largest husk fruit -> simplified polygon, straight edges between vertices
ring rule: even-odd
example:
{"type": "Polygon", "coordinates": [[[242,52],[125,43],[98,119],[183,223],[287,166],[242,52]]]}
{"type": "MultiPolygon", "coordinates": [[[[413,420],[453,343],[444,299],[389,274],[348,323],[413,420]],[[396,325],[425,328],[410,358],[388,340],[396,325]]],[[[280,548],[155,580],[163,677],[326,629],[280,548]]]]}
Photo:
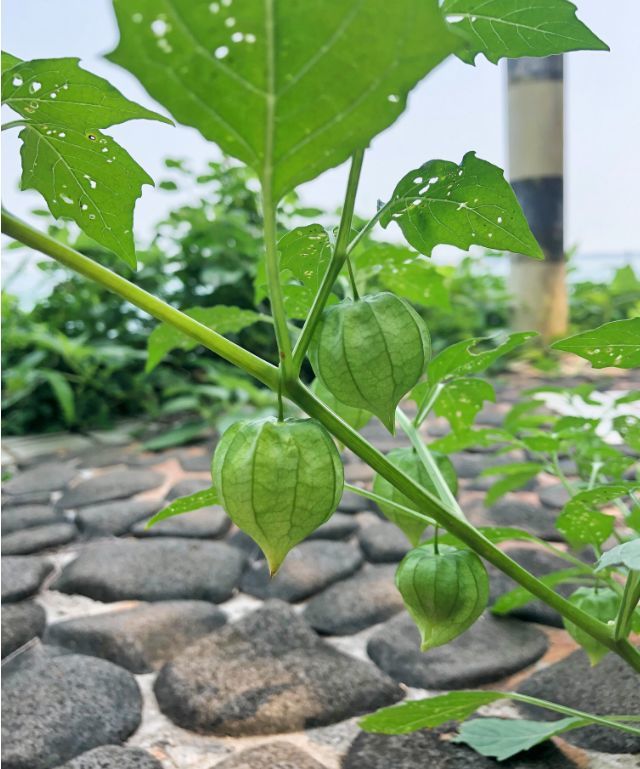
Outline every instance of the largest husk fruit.
{"type": "Polygon", "coordinates": [[[407,301],[388,292],[384,292],[365,296],[356,301],[346,300],[325,310],[310,349],[310,360],[315,373],[325,387],[341,402],[355,408],[365,409],[376,415],[393,434],[395,427],[395,410],[402,397],[413,388],[425,370],[429,359],[431,346],[428,331],[422,319],[407,301]]]}
{"type": "Polygon", "coordinates": [[[233,522],[259,545],[266,556],[271,574],[276,572],[290,549],[327,521],[336,509],[343,493],[344,481],[343,467],[337,450],[328,432],[319,422],[307,419],[289,419],[282,421],[270,418],[237,421],[224,434],[216,449],[212,463],[212,477],[225,510],[233,522]]]}

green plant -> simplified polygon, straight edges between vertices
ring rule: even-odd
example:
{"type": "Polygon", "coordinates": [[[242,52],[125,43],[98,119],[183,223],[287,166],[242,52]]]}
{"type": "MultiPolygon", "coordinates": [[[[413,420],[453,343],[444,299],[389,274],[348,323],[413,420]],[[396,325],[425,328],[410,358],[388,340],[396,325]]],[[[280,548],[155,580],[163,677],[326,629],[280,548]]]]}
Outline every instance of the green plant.
{"type": "MultiPolygon", "coordinates": [[[[534,577],[495,545],[503,540],[532,537],[512,529],[478,529],[469,523],[418,429],[432,409],[450,419],[454,442],[494,441],[497,431],[473,431],[473,419],[493,390],[474,376],[533,335],[513,334],[497,346],[478,339],[457,342],[427,363],[425,337],[413,316],[410,329],[382,342],[375,313],[335,329],[337,341],[345,345],[344,370],[359,349],[358,367],[372,337],[388,402],[382,408],[369,390],[347,407],[373,406],[393,430],[391,415],[408,436],[434,487],[431,492],[374,448],[305,386],[299,374],[313,340],[317,372],[334,399],[341,400],[343,380],[330,377],[321,363],[335,340],[318,333],[340,298],[338,314],[376,301],[359,297],[356,258],[374,225],[396,223],[412,246],[425,258],[439,242],[466,248],[474,244],[540,257],[541,251],[501,170],[469,153],[460,164],[441,160],[425,162],[401,179],[385,204],[353,235],[353,211],[366,144],[403,112],[410,89],[450,54],[471,62],[481,53],[494,62],[503,57],[531,56],[607,47],[575,17],[575,7],[565,0],[546,0],[531,6],[507,0],[400,0],[394,4],[373,0],[349,6],[335,2],[240,4],[176,1],[167,7],[154,0],[114,0],[122,40],[109,58],[130,70],[175,119],[194,128],[254,170],[260,181],[266,285],[278,352],[276,366],[221,334],[229,322],[235,331],[256,317],[229,313],[182,312],[113,271],[4,212],[2,231],[118,294],[165,324],[157,334],[181,345],[201,344],[272,389],[280,400],[276,430],[289,435],[282,413],[286,399],[312,418],[305,429],[324,436],[329,433],[363,459],[416,508],[384,498],[400,514],[446,530],[437,541],[460,552],[460,561],[482,557],[561,613],[565,621],[640,671],[640,653],[628,639],[638,601],[637,542],[593,569],[579,561],[577,567],[622,593],[616,621],[606,624],[557,594],[545,581],[534,577]],[[338,234],[322,232],[317,226],[296,228],[279,239],[278,204],[299,184],[352,157],[338,234]],[[309,311],[301,328],[293,327],[286,310],[296,293],[309,311]],[[412,421],[396,403],[412,386],[418,412],[412,421]],[[335,296],[334,287],[345,270],[352,295],[345,298],[345,280],[335,296]],[[347,334],[355,334],[360,344],[347,345],[347,334]],[[611,572],[626,577],[623,588],[611,572]],[[404,334],[415,333],[410,346],[404,334]]],[[[40,189],[54,215],[62,212],[129,265],[135,265],[130,229],[132,206],[147,175],[101,130],[129,118],[160,116],[139,108],[68,59],[42,63],[3,59],[5,102],[18,113],[23,143],[23,185],[40,189]],[[127,190],[117,201],[103,192],[114,182],[127,190]],[[39,163],[34,148],[42,143],[51,162],[39,163]],[[51,167],[59,163],[65,172],[52,179],[51,167]],[[43,89],[42,72],[53,78],[43,89]]],[[[438,698],[404,705],[365,719],[365,728],[409,730],[455,718],[463,720],[480,705],[514,693],[459,693],[433,717],[438,698]],[[420,722],[415,708],[430,714],[420,722]]],[[[624,716],[595,717],[547,702],[542,705],[568,715],[561,724],[502,723],[513,739],[498,748],[501,759],[566,729],[597,723],[639,734],[624,716]]],[[[636,324],[598,329],[591,338],[571,341],[572,348],[605,363],[629,366],[638,355],[636,324]]],[[[221,497],[233,508],[250,487],[252,478],[238,478],[244,461],[226,454],[213,465],[219,488],[176,502],[156,517],[167,517],[221,497]],[[234,482],[232,492],[225,486],[227,473],[234,482]]],[[[288,529],[280,520],[261,520],[266,548],[281,542],[273,567],[308,524],[320,523],[334,505],[323,501],[318,520],[295,519],[309,478],[286,488],[292,506],[288,529]]],[[[462,728],[460,738],[487,753],[487,726],[470,723],[462,728]]],[[[288,465],[288,442],[273,440],[267,456],[275,470],[288,465]]],[[[248,431],[251,438],[268,434],[242,423],[222,445],[248,431]]],[[[473,621],[485,597],[481,590],[461,623],[473,621]]],[[[579,511],[566,529],[582,535],[579,511]]],[[[237,521],[252,510],[244,505],[235,512],[237,521]]]]}

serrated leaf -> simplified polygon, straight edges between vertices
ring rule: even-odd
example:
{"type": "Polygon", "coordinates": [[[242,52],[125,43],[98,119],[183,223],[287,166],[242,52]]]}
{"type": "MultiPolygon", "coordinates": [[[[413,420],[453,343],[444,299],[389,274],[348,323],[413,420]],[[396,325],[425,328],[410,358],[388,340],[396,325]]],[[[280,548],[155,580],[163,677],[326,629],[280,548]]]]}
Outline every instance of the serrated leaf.
{"type": "Polygon", "coordinates": [[[493,349],[474,351],[481,343],[492,341],[487,338],[475,338],[459,342],[447,348],[441,352],[429,363],[428,370],[429,383],[434,384],[450,377],[476,373],[484,370],[501,357],[533,337],[537,336],[536,332],[520,332],[509,335],[506,340],[493,349]]]}
{"type": "Polygon", "coordinates": [[[470,720],[460,726],[459,733],[452,741],[466,744],[482,755],[501,761],[527,750],[553,737],[584,726],[591,722],[587,719],[576,717],[570,717],[551,722],[544,722],[515,719],[491,718],[481,718],[470,720]]]}
{"type": "Polygon", "coordinates": [[[640,571],[640,536],[630,541],[623,543],[612,548],[603,554],[599,559],[594,568],[595,572],[612,567],[623,566],[631,570],[640,571]]]}
{"type": "Polygon", "coordinates": [[[456,691],[426,699],[409,701],[396,705],[380,709],[362,719],[359,724],[364,731],[387,734],[406,734],[420,729],[437,727],[449,721],[464,721],[479,708],[505,697],[504,693],[489,691],[456,691]]]}
{"type": "Polygon", "coordinates": [[[434,411],[436,415],[447,419],[453,431],[458,432],[468,429],[473,423],[477,414],[482,410],[485,401],[495,402],[495,391],[489,382],[478,378],[460,378],[445,384],[434,404],[434,411]]]}
{"type": "Polygon", "coordinates": [[[640,366],[640,316],[626,320],[619,320],[604,324],[596,328],[553,343],[552,348],[573,353],[588,360],[595,369],[613,366],[626,369],[640,366]]]}
{"type": "Polygon", "coordinates": [[[469,46],[458,53],[458,57],[471,64],[479,53],[484,54],[489,61],[496,63],[503,57],[541,57],[579,50],[609,50],[607,45],[576,17],[576,6],[566,0],[538,0],[534,3],[516,3],[512,0],[444,0],[443,12],[469,42],[469,46]]]}
{"type": "Polygon", "coordinates": [[[556,520],[556,527],[573,547],[578,547],[589,544],[600,545],[606,541],[613,533],[615,520],[613,516],[599,512],[596,508],[611,502],[625,495],[628,491],[628,484],[616,484],[614,485],[597,487],[577,494],[565,505],[562,512],[556,520]]]}
{"type": "MultiPolygon", "coordinates": [[[[183,311],[189,316],[211,329],[221,334],[236,333],[259,321],[269,321],[269,317],[251,310],[247,310],[232,306],[218,305],[210,308],[199,307],[183,311]]],[[[148,338],[147,347],[147,362],[145,368],[147,373],[153,370],[170,351],[177,348],[188,350],[194,349],[198,343],[169,324],[163,323],[154,329],[148,338]]]]}
{"type": "Polygon", "coordinates": [[[61,127],[72,127],[82,132],[105,128],[133,119],[150,119],[172,124],[172,121],[127,99],[106,80],[81,68],[77,58],[58,58],[18,62],[2,79],[2,101],[24,118],[61,127]]]}
{"type": "Polygon", "coordinates": [[[354,150],[366,146],[375,135],[390,125],[403,112],[410,89],[464,42],[446,25],[437,0],[375,0],[346,4],[338,0],[315,3],[273,2],[216,2],[185,0],[114,0],[121,40],[108,58],[132,71],[154,98],[165,106],[179,122],[197,128],[206,139],[216,142],[224,151],[253,167],[276,200],[297,185],[346,160],[354,150]]]}
{"type": "MultiPolygon", "coordinates": [[[[501,595],[494,603],[491,608],[492,613],[500,615],[507,614],[514,610],[524,606],[537,598],[524,587],[518,587],[510,591],[501,595]]],[[[539,581],[543,582],[546,586],[552,588],[558,585],[566,582],[570,582],[583,575],[589,570],[586,565],[584,568],[578,567],[569,568],[538,577],[539,581]]]]}
{"type": "Polygon", "coordinates": [[[159,522],[168,518],[185,513],[200,509],[207,506],[218,505],[220,502],[217,490],[213,486],[208,489],[196,492],[190,495],[178,498],[147,521],[145,528],[147,529],[159,522]]]}
{"type": "Polygon", "coordinates": [[[22,167],[21,189],[34,189],[42,194],[53,216],[73,219],[86,234],[121,257],[132,268],[136,267],[135,247],[133,237],[133,209],[145,183],[153,186],[153,180],[114,140],[97,130],[84,132],[71,128],[30,122],[20,131],[22,167]]]}
{"type": "Polygon", "coordinates": [[[468,152],[460,164],[443,160],[430,161],[404,176],[396,187],[380,222],[386,228],[393,220],[398,224],[408,242],[422,254],[430,256],[434,246],[448,244],[466,250],[473,245],[514,252],[537,258],[544,256],[532,233],[516,196],[500,168],[477,157],[474,152],[468,152]]]}

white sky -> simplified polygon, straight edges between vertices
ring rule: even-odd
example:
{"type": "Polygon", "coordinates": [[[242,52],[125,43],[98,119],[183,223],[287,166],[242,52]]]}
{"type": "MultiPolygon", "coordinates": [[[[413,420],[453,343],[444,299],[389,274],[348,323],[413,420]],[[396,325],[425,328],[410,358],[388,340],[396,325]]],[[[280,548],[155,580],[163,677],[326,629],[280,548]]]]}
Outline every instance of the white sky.
{"type": "MultiPolygon", "coordinates": [[[[640,0],[575,0],[581,17],[612,49],[611,53],[570,53],[565,60],[566,102],[566,184],[565,213],[566,246],[578,244],[581,253],[640,252],[640,237],[637,181],[640,176],[640,64],[638,44],[640,0]]],[[[374,213],[376,200],[388,196],[399,177],[432,157],[459,161],[468,149],[504,168],[506,152],[505,112],[504,108],[505,70],[482,61],[474,69],[452,59],[420,84],[412,94],[407,111],[394,126],[376,139],[367,155],[356,209],[363,217],[374,213]]],[[[131,75],[99,57],[116,46],[117,32],[110,0],[4,0],[2,12],[2,48],[24,59],[75,55],[83,58],[83,66],[110,79],[128,97],[153,108],[154,104],[131,75]]],[[[191,128],[174,128],[153,122],[139,121],[108,129],[156,180],[164,176],[162,160],[166,155],[191,158],[197,167],[213,157],[216,151],[191,128]]],[[[43,205],[39,194],[17,192],[19,169],[17,130],[3,133],[3,204],[17,214],[26,215],[30,208],[43,205]]],[[[330,171],[300,189],[306,203],[334,209],[341,203],[347,171],[344,167],[330,171]]],[[[177,198],[147,186],[136,210],[136,232],[148,236],[151,226],[177,198]]]]}

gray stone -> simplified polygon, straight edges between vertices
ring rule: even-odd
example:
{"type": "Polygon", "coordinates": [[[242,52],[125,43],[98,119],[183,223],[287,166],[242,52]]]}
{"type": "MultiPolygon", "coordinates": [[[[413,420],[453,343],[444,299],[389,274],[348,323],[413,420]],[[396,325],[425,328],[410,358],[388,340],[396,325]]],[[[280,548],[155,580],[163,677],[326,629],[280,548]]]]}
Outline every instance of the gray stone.
{"type": "Polygon", "coordinates": [[[51,497],[51,492],[45,491],[38,491],[34,492],[29,492],[19,495],[2,495],[2,505],[4,511],[10,507],[24,505],[46,505],[50,503],[51,497]]]}
{"type": "Polygon", "coordinates": [[[61,546],[74,540],[77,534],[77,528],[72,522],[61,522],[21,530],[10,533],[1,537],[1,555],[19,555],[35,553],[50,548],[61,546]]]}
{"type": "Polygon", "coordinates": [[[240,580],[245,558],[238,550],[223,543],[169,538],[152,538],[141,540],[121,540],[90,545],[84,548],[78,558],[67,566],[52,587],[65,593],[79,593],[101,601],[115,601],[131,599],[154,601],[164,600],[197,599],[219,603],[229,598],[240,580]]]}
{"type": "Polygon", "coordinates": [[[127,671],[105,660],[77,655],[64,655],[56,657],[45,656],[28,666],[21,666],[2,679],[2,769],[51,769],[97,746],[123,742],[140,724],[142,700],[135,678],[127,671]]]}
{"type": "Polygon", "coordinates": [[[53,507],[46,505],[21,505],[14,507],[10,507],[3,509],[1,519],[2,531],[3,535],[24,529],[61,522],[65,522],[65,518],[57,511],[53,507]]]}
{"type": "Polygon", "coordinates": [[[46,617],[44,609],[39,605],[31,601],[3,605],[1,611],[1,654],[3,658],[43,632],[46,624],[46,617]]]}
{"type": "Polygon", "coordinates": [[[166,501],[171,501],[180,497],[192,495],[192,494],[211,488],[211,478],[188,478],[180,481],[173,486],[169,491],[166,497],[166,501]]]}
{"type": "Polygon", "coordinates": [[[301,543],[290,551],[276,575],[271,579],[266,562],[262,560],[250,563],[243,577],[241,586],[243,591],[260,598],[277,598],[291,602],[300,601],[356,571],[362,563],[362,556],[359,550],[351,544],[324,540],[315,540],[301,543]]]}
{"type": "Polygon", "coordinates": [[[4,484],[2,488],[3,493],[11,495],[23,495],[27,493],[48,492],[64,489],[76,475],[78,471],[69,463],[51,462],[40,464],[16,476],[4,484]]]}
{"type": "Polygon", "coordinates": [[[3,603],[20,601],[36,593],[43,582],[53,569],[53,565],[42,558],[29,556],[6,556],[1,559],[1,597],[3,603]]]}
{"type": "Polygon", "coordinates": [[[150,528],[146,528],[146,521],[141,521],[132,527],[132,533],[139,537],[180,537],[210,539],[216,539],[224,536],[230,528],[231,522],[221,506],[211,506],[172,517],[156,523],[150,528]]]}
{"type": "Polygon", "coordinates": [[[260,609],[198,641],[162,669],[155,683],[156,697],[162,711],[178,725],[202,733],[236,736],[297,731],[336,722],[396,701],[402,697],[401,689],[371,664],[345,656],[321,640],[291,608],[280,602],[271,602],[260,609]]]}
{"type": "MultiPolygon", "coordinates": [[[[582,710],[596,715],[617,714],[640,714],[640,689],[638,677],[624,661],[612,653],[608,655],[595,667],[591,667],[588,658],[582,650],[578,650],[559,662],[533,674],[517,689],[520,693],[549,700],[564,706],[582,710]]],[[[640,753],[640,737],[613,729],[596,726],[590,726],[562,735],[564,739],[579,747],[609,753],[640,753]]],[[[517,705],[527,717],[539,720],[558,720],[562,715],[522,703],[517,705]]]]}
{"type": "Polygon", "coordinates": [[[499,763],[494,760],[480,755],[465,745],[449,742],[442,728],[417,731],[409,734],[397,735],[371,734],[361,733],[352,744],[342,763],[342,769],[532,769],[577,769],[578,765],[568,758],[552,743],[546,743],[511,759],[499,763]]]}
{"type": "MultiPolygon", "coordinates": [[[[461,453],[452,454],[450,458],[458,477],[464,479],[477,479],[480,474],[486,469],[492,467],[510,464],[517,461],[522,461],[523,457],[522,453],[501,455],[490,455],[468,452],[459,452],[461,453]]],[[[491,479],[494,483],[496,478],[491,479]]]]}
{"type": "Polygon", "coordinates": [[[556,510],[561,510],[571,497],[568,492],[562,484],[554,484],[552,485],[541,486],[538,491],[539,498],[543,505],[556,510]]]}
{"type": "Polygon", "coordinates": [[[317,539],[338,540],[347,539],[357,531],[360,526],[353,516],[338,512],[335,512],[327,522],[323,524],[310,535],[307,540],[317,539]]]}
{"type": "Polygon", "coordinates": [[[135,673],[146,673],[158,668],[192,642],[222,626],[226,620],[224,613],[210,603],[202,601],[167,601],[62,621],[48,627],[45,641],[81,653],[105,658],[135,673]]]}
{"type": "Polygon", "coordinates": [[[367,650],[369,655],[379,667],[396,680],[411,686],[429,689],[454,689],[471,687],[498,680],[514,673],[533,663],[545,653],[548,647],[547,637],[541,631],[529,624],[510,619],[496,618],[487,612],[468,630],[449,644],[431,649],[427,653],[420,652],[420,635],[411,618],[405,613],[393,618],[374,632],[368,643],[367,650]]]}
{"type": "Polygon", "coordinates": [[[562,541],[563,537],[554,526],[558,514],[541,505],[534,505],[519,498],[517,494],[508,494],[487,510],[481,503],[473,502],[461,505],[469,519],[474,525],[487,526],[505,526],[519,528],[546,540],[555,541],[562,541]]]}
{"type": "Polygon", "coordinates": [[[326,769],[324,765],[318,762],[307,753],[288,742],[278,741],[243,750],[216,764],[216,769],[326,769]]]}
{"type": "Polygon", "coordinates": [[[333,585],[311,599],[307,605],[303,615],[306,621],[320,633],[332,635],[346,635],[356,633],[372,625],[386,620],[403,609],[403,602],[394,582],[395,566],[377,566],[366,569],[349,579],[333,585]]]}
{"type": "Polygon", "coordinates": [[[411,544],[405,535],[396,525],[386,521],[382,521],[361,528],[358,536],[360,545],[367,560],[376,563],[398,563],[411,548],[411,544]]]}
{"type": "Polygon", "coordinates": [[[110,472],[85,480],[65,492],[59,501],[58,506],[64,509],[77,508],[117,499],[127,498],[144,491],[148,491],[162,484],[164,479],[162,475],[148,470],[137,470],[123,469],[110,472]]]}
{"type": "Polygon", "coordinates": [[[187,454],[183,453],[179,455],[179,460],[182,467],[186,472],[210,472],[211,468],[212,457],[209,453],[197,454],[187,454]]]}
{"type": "Polygon", "coordinates": [[[87,752],[58,768],[59,769],[162,769],[162,765],[157,759],[147,752],[139,748],[124,747],[113,745],[99,747],[87,752]]]}
{"type": "Polygon", "coordinates": [[[251,561],[262,560],[264,557],[260,548],[250,536],[236,528],[226,540],[227,544],[239,550],[247,556],[251,561]]]}
{"type": "Polygon", "coordinates": [[[356,513],[372,509],[372,503],[365,498],[354,492],[347,490],[344,492],[338,507],[338,511],[346,513],[356,513]]]}
{"type": "Polygon", "coordinates": [[[117,536],[127,533],[134,524],[158,511],[160,507],[159,501],[151,500],[142,500],[130,499],[101,503],[81,508],[77,513],[76,522],[81,531],[88,536],[104,536],[108,535],[117,536]]]}
{"type": "Polygon", "coordinates": [[[124,464],[129,460],[131,453],[131,449],[121,446],[101,446],[83,453],[80,466],[82,468],[90,468],[94,469],[114,466],[124,464]]]}

